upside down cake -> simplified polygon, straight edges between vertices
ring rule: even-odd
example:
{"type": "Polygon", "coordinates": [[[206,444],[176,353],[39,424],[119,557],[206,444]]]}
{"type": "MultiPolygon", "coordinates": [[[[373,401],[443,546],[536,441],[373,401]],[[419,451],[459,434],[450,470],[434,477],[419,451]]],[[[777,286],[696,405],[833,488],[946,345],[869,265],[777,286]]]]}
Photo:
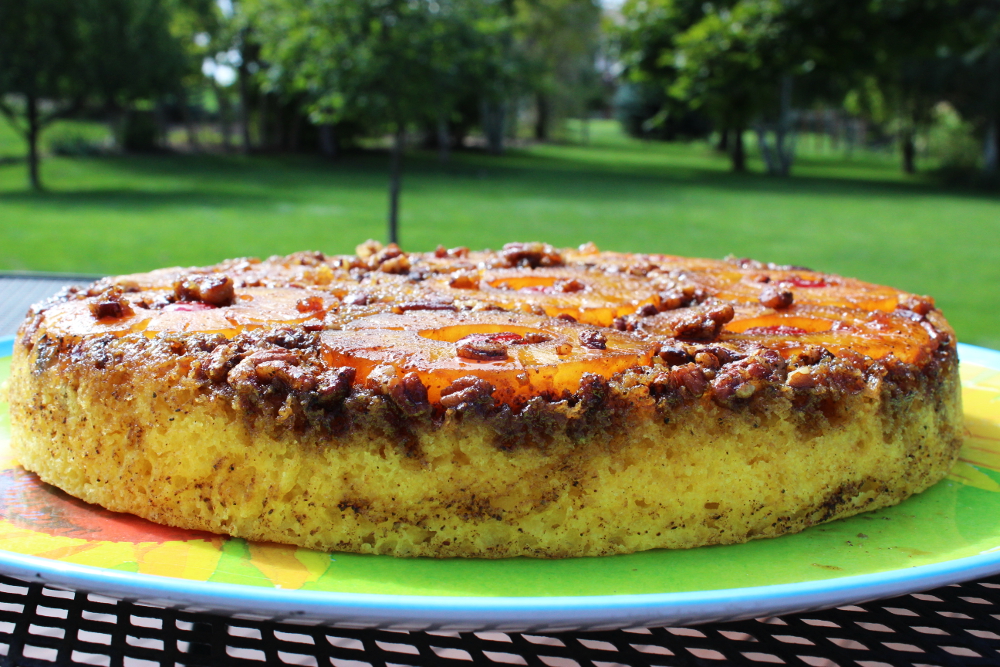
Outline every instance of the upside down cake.
{"type": "Polygon", "coordinates": [[[591,556],[730,543],[794,532],[819,523],[896,503],[938,481],[949,471],[959,448],[961,417],[955,335],[930,298],[810,270],[737,259],[719,261],[598,251],[592,244],[562,251],[543,244],[509,244],[499,252],[443,248],[420,255],[368,241],[352,257],[310,253],[108,278],[35,306],[17,335],[9,390],[13,445],[20,462],[45,480],[86,501],[170,525],[327,550],[432,557],[591,556]]]}

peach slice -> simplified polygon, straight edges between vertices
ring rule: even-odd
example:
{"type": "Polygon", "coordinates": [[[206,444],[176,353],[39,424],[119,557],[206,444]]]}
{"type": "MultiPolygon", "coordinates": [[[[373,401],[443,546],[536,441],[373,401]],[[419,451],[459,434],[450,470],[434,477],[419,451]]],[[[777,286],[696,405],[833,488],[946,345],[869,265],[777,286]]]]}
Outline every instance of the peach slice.
{"type": "Polygon", "coordinates": [[[588,373],[608,378],[631,367],[651,363],[656,345],[617,331],[599,331],[582,324],[522,313],[481,312],[451,313],[417,311],[401,315],[389,314],[371,316],[347,324],[342,331],[323,331],[324,359],[331,366],[351,366],[357,369],[357,380],[364,381],[380,366],[392,366],[399,375],[416,372],[427,389],[429,401],[438,402],[444,389],[460,378],[473,375],[495,386],[494,399],[508,404],[522,402],[539,395],[558,396],[578,389],[581,378],[588,373]],[[472,351],[463,354],[463,347],[472,351]]]}
{"type": "Polygon", "coordinates": [[[603,327],[611,326],[615,318],[633,314],[645,306],[658,306],[660,301],[655,288],[648,283],[622,274],[610,274],[581,267],[555,267],[553,268],[480,270],[473,278],[466,272],[434,281],[434,286],[440,291],[458,299],[470,299],[497,306],[505,310],[542,313],[551,317],[567,316],[583,323],[603,327]]]}

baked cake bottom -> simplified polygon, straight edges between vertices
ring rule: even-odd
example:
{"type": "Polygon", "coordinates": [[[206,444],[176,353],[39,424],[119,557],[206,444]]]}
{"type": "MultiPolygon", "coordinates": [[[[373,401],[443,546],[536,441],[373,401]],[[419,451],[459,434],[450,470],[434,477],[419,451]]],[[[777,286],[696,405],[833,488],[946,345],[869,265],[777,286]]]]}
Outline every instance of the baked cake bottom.
{"type": "Polygon", "coordinates": [[[960,445],[961,410],[954,353],[940,364],[936,378],[904,393],[878,388],[841,396],[836,402],[804,408],[780,392],[755,402],[752,408],[733,410],[709,401],[682,404],[667,413],[643,390],[633,390],[615,412],[590,418],[585,439],[564,426],[580,417],[581,405],[559,404],[537,422],[556,425],[528,445],[496,446],[498,422],[472,412],[450,411],[438,419],[415,418],[402,429],[383,419],[384,396],[369,395],[346,407],[357,414],[351,428],[333,438],[315,428],[281,428],[282,415],[255,414],[211,391],[187,356],[153,355],[157,363],[72,364],[68,352],[48,363],[41,347],[16,347],[10,387],[13,445],[21,465],[80,499],[168,525],[320,549],[403,556],[468,557],[578,557],[739,542],[793,532],[823,522],[894,504],[940,480],[951,468],[960,445]]]}

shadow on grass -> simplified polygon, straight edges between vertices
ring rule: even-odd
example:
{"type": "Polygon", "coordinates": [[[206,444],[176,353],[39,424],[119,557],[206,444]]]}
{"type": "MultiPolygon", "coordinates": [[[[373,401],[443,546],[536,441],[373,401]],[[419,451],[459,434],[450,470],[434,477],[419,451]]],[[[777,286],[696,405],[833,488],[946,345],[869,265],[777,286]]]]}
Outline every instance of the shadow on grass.
{"type": "MultiPolygon", "coordinates": [[[[799,165],[813,170],[828,169],[832,171],[852,169],[861,172],[857,176],[796,174],[794,168],[791,177],[778,177],[759,172],[735,173],[717,165],[677,164],[658,164],[641,161],[624,161],[616,163],[604,163],[593,160],[576,160],[529,152],[512,152],[489,167],[492,173],[531,174],[537,179],[544,173],[556,180],[579,182],[584,188],[595,181],[616,181],[621,184],[640,184],[658,187],[680,185],[739,192],[754,192],[778,195],[859,195],[897,198],[919,196],[938,196],[1000,201],[1000,192],[952,186],[935,181],[929,174],[906,180],[896,180],[894,175],[873,179],[873,172],[886,171],[885,166],[872,162],[853,162],[845,160],[802,159],[799,165]]],[[[486,163],[481,159],[475,159],[478,166],[486,163]]],[[[665,163],[671,158],[663,155],[665,163]]]]}
{"type": "MultiPolygon", "coordinates": [[[[642,147],[612,143],[583,146],[577,156],[546,155],[546,147],[513,149],[499,158],[476,150],[456,151],[449,163],[440,163],[434,153],[415,151],[407,154],[404,166],[404,192],[427,189],[446,192],[453,182],[468,192],[470,182],[480,182],[494,190],[505,187],[520,194],[626,201],[658,200],[672,187],[799,196],[866,196],[882,198],[949,197],[999,201],[1000,193],[942,185],[926,177],[906,180],[898,179],[884,162],[835,158],[801,158],[798,167],[815,172],[829,168],[832,174],[798,174],[784,179],[757,172],[737,174],[728,170],[728,159],[705,146],[702,152],[691,146],[654,145],[647,153],[642,147]],[[857,176],[842,173],[857,170],[857,176]]],[[[190,155],[180,154],[79,158],[142,177],[187,179],[184,189],[103,188],[43,191],[8,191],[0,194],[4,200],[68,207],[79,205],[131,208],[144,210],[174,206],[246,207],[313,196],[300,190],[329,188],[330,192],[347,189],[382,190],[388,186],[388,159],[382,150],[352,152],[334,160],[308,155],[190,155]]]]}
{"type": "Polygon", "coordinates": [[[70,190],[17,191],[0,193],[3,201],[47,206],[57,208],[71,208],[81,206],[148,210],[178,206],[231,207],[277,202],[277,198],[265,193],[228,192],[207,190],[179,190],[163,191],[123,188],[95,188],[70,190]]]}

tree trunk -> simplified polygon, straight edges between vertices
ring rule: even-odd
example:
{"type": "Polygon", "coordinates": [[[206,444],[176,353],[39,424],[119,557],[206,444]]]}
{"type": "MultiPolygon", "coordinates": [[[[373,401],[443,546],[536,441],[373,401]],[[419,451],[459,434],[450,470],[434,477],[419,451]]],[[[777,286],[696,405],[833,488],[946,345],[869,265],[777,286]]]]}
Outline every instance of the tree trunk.
{"type": "Polygon", "coordinates": [[[398,243],[398,223],[399,199],[401,187],[402,165],[402,158],[405,141],[405,126],[401,123],[397,123],[391,153],[388,226],[388,243],[398,243]]]}
{"type": "Polygon", "coordinates": [[[229,98],[213,77],[209,77],[217,102],[219,110],[220,130],[224,151],[229,152],[232,146],[232,125],[231,106],[229,98]]]}
{"type": "Polygon", "coordinates": [[[201,148],[198,136],[197,127],[195,120],[192,116],[190,107],[187,103],[187,97],[185,93],[180,100],[180,109],[187,136],[188,145],[190,150],[194,152],[200,152],[201,148]]]}
{"type": "Polygon", "coordinates": [[[742,173],[746,171],[746,167],[744,139],[743,135],[745,130],[741,127],[737,127],[733,129],[732,142],[732,150],[731,154],[732,170],[738,173],[742,173]]]}
{"type": "Polygon", "coordinates": [[[987,128],[984,144],[984,165],[983,169],[984,173],[989,175],[996,174],[998,170],[1000,159],[1000,126],[1000,116],[990,119],[987,128]]]}
{"type": "Polygon", "coordinates": [[[334,124],[324,123],[319,126],[319,131],[320,151],[323,156],[331,159],[337,157],[337,143],[334,124]]]}
{"type": "Polygon", "coordinates": [[[240,107],[239,120],[241,127],[241,136],[242,140],[241,147],[243,153],[248,155],[251,151],[250,116],[249,109],[249,85],[248,78],[249,76],[245,60],[241,60],[238,70],[238,81],[240,101],[240,107]]]}
{"type": "Polygon", "coordinates": [[[729,137],[730,133],[729,129],[722,129],[720,132],[719,138],[716,146],[716,150],[721,153],[729,153],[729,137]]]}
{"type": "Polygon", "coordinates": [[[483,101],[481,108],[481,121],[487,144],[488,152],[493,155],[503,154],[505,133],[506,117],[503,103],[483,101]]]}
{"type": "Polygon", "coordinates": [[[106,111],[107,115],[107,123],[115,144],[120,150],[124,150],[125,113],[121,108],[116,105],[109,105],[106,111]]]}
{"type": "Polygon", "coordinates": [[[913,175],[916,171],[915,164],[916,151],[914,139],[914,134],[912,129],[905,129],[901,135],[902,165],[904,173],[913,175]]]}
{"type": "Polygon", "coordinates": [[[549,139],[550,107],[548,98],[542,93],[536,94],[536,119],[534,135],[536,140],[541,141],[546,141],[549,139]]]}
{"type": "Polygon", "coordinates": [[[37,99],[34,95],[28,95],[26,101],[27,128],[26,137],[28,144],[28,163],[29,181],[31,189],[37,192],[42,190],[39,172],[38,137],[40,132],[37,99]]]}
{"type": "Polygon", "coordinates": [[[757,123],[754,128],[757,136],[760,153],[765,165],[766,172],[770,175],[774,175],[778,173],[779,167],[775,152],[768,140],[768,128],[762,123],[757,123]]]}
{"type": "Polygon", "coordinates": [[[780,116],[776,134],[775,148],[778,165],[778,174],[782,176],[788,176],[794,159],[794,135],[792,103],[793,79],[791,75],[782,76],[780,98],[780,116]]]}
{"type": "Polygon", "coordinates": [[[437,131],[438,155],[440,163],[448,163],[450,156],[451,138],[448,123],[444,114],[438,116],[436,131],[437,131]]]}
{"type": "Polygon", "coordinates": [[[303,115],[296,105],[292,110],[293,115],[289,131],[288,145],[291,152],[299,152],[301,148],[301,132],[303,120],[303,115]]]}

